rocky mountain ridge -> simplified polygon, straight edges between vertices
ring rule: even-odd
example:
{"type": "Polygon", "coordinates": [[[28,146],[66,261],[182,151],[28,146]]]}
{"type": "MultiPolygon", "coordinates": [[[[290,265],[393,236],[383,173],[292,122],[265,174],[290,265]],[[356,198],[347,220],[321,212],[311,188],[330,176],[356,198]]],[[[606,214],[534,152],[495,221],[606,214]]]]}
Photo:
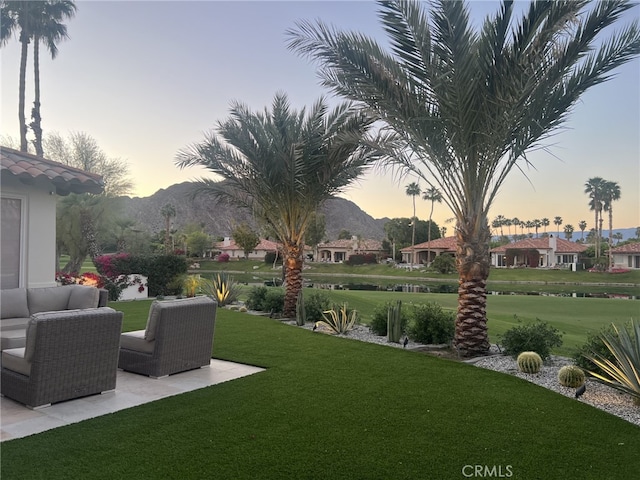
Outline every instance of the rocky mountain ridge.
{"type": "MultiPolygon", "coordinates": [[[[192,196],[195,182],[183,182],[158,191],[149,197],[120,197],[125,215],[135,221],[138,227],[151,233],[163,231],[165,223],[160,211],[165,204],[172,204],[176,210],[176,217],[172,219],[173,228],[180,229],[189,224],[204,224],[204,231],[215,237],[230,236],[235,225],[246,223],[255,227],[255,223],[248,212],[234,207],[216,204],[211,198],[204,195],[192,196]]],[[[341,229],[347,230],[353,235],[358,235],[362,238],[380,240],[384,239],[384,224],[390,220],[388,218],[374,219],[354,203],[343,198],[335,197],[325,202],[320,211],[325,215],[326,227],[326,235],[329,240],[336,240],[341,229]]]]}

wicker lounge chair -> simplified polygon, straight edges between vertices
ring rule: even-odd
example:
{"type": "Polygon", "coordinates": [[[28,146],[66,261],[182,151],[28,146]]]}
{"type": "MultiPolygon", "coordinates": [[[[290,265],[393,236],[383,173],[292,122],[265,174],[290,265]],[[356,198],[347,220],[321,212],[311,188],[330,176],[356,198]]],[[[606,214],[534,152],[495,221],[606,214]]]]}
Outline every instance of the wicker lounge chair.
{"type": "Polygon", "coordinates": [[[183,299],[160,301],[154,301],[151,306],[145,330],[123,333],[121,337],[119,367],[124,370],[156,378],[209,365],[211,360],[217,302],[209,297],[195,297],[183,299]]]}
{"type": "Polygon", "coordinates": [[[1,386],[3,395],[33,408],[47,406],[53,403],[112,390],[116,387],[117,364],[123,313],[107,307],[103,308],[34,313],[27,326],[26,347],[9,349],[2,351],[1,386]]]}

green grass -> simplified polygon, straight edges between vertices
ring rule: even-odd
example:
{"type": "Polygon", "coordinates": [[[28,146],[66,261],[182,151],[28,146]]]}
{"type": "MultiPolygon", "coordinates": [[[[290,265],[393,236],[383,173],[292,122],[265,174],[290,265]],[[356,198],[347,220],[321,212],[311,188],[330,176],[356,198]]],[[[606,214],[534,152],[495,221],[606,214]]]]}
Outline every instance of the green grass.
{"type": "MultiPolygon", "coordinates": [[[[2,479],[111,479],[115,478],[166,479],[452,479],[461,478],[464,465],[510,465],[515,479],[607,479],[631,478],[637,467],[640,444],[640,429],[616,417],[511,376],[406,351],[318,334],[260,317],[220,309],[217,321],[213,354],[218,358],[267,367],[262,373],[2,444],[2,479]]],[[[142,327],[149,301],[112,304],[125,312],[125,331],[142,327]]]]}

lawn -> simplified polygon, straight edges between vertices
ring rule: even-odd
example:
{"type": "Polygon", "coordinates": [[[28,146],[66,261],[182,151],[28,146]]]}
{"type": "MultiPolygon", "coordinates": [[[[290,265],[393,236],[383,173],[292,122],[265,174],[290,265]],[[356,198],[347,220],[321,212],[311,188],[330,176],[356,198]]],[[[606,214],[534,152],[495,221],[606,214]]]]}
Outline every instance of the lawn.
{"type": "MultiPolygon", "coordinates": [[[[285,325],[276,320],[220,309],[217,319],[213,357],[266,367],[262,373],[2,444],[2,479],[103,479],[124,478],[147,479],[464,479],[465,465],[482,465],[515,479],[632,479],[640,466],[640,428],[616,417],[511,376],[403,350],[332,337],[285,325]]],[[[143,327],[149,301],[112,303],[125,312],[125,331],[143,327]]],[[[544,310],[530,313],[544,316],[544,310]]]]}

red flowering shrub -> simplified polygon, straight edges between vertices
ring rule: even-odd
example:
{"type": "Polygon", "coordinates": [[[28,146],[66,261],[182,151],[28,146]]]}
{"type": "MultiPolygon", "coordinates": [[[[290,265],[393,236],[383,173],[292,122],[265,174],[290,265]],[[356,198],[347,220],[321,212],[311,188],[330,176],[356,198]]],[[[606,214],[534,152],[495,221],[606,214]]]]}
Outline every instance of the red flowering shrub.
{"type": "Polygon", "coordinates": [[[217,261],[222,263],[227,262],[229,262],[230,257],[229,255],[225,253],[222,253],[217,257],[217,261]]]}

